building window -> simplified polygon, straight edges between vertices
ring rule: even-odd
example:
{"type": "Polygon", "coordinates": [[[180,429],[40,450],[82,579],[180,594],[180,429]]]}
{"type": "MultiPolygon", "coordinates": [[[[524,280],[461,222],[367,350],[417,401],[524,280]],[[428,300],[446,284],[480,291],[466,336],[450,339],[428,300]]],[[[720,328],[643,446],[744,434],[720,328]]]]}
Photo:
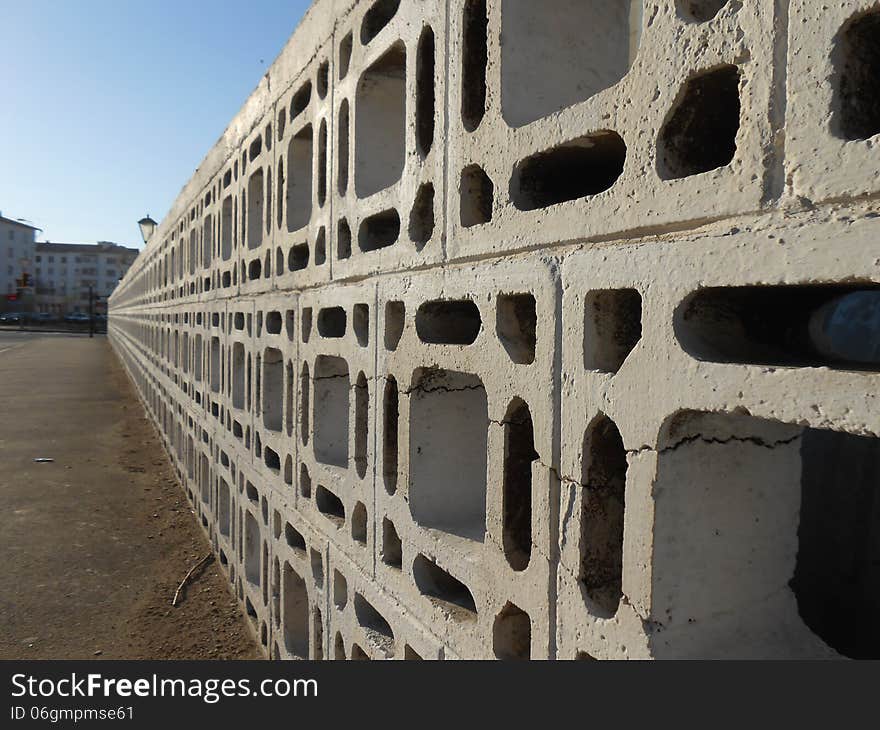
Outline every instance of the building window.
{"type": "Polygon", "coordinates": [[[54,256],[49,256],[48,258],[48,262],[50,263],[54,263],[54,256]]]}
{"type": "Polygon", "coordinates": [[[61,263],[67,263],[67,258],[66,256],[62,256],[61,259],[61,263]]]}
{"type": "Polygon", "coordinates": [[[41,261],[41,257],[42,256],[38,255],[35,257],[35,261],[38,263],[42,262],[41,261]]]}
{"type": "Polygon", "coordinates": [[[14,231],[10,229],[9,234],[9,240],[14,241],[15,239],[14,231]]]}

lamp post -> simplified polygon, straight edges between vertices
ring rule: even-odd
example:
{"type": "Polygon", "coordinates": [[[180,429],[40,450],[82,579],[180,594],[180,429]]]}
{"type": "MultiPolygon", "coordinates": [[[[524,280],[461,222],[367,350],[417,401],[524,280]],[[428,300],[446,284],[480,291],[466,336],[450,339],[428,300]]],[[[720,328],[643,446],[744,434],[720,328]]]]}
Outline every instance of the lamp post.
{"type": "Polygon", "coordinates": [[[158,224],[147,213],[147,216],[139,221],[138,224],[145,246],[153,234],[158,224]]]}

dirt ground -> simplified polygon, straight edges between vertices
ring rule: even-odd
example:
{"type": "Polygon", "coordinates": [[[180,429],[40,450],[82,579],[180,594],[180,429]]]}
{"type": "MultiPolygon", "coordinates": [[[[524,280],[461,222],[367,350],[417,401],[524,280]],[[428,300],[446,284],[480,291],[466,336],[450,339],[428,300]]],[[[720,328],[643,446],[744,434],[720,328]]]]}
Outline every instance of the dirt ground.
{"type": "Polygon", "coordinates": [[[0,589],[0,659],[255,659],[261,656],[219,567],[212,561],[194,575],[177,609],[170,605],[176,588],[191,567],[211,551],[177,483],[165,453],[126,376],[104,337],[0,333],[0,589]],[[34,458],[54,458],[52,463],[34,463],[34,458]]]}

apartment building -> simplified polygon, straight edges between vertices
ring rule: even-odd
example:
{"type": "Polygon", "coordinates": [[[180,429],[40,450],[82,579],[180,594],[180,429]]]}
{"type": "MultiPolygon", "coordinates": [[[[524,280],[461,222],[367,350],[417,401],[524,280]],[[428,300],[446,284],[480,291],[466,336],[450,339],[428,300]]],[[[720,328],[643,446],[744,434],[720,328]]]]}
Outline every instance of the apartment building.
{"type": "Polygon", "coordinates": [[[7,301],[6,297],[16,294],[18,290],[18,282],[25,272],[33,276],[36,233],[39,229],[25,222],[4,217],[0,213],[0,294],[3,298],[3,304],[7,301]]]}
{"type": "Polygon", "coordinates": [[[35,248],[36,306],[39,311],[61,314],[77,311],[87,311],[89,306],[89,288],[105,302],[138,254],[138,250],[110,242],[101,242],[97,244],[79,244],[44,242],[37,243],[35,248]]]}

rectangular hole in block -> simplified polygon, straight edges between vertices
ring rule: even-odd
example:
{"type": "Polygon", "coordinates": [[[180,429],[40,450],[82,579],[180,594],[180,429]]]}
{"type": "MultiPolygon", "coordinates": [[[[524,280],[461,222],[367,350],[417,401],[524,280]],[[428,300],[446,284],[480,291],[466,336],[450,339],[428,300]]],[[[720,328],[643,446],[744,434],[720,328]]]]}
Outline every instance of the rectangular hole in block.
{"type": "Polygon", "coordinates": [[[363,73],[358,83],[356,94],[355,135],[355,186],[358,197],[365,198],[396,183],[402,175],[405,160],[406,120],[406,46],[399,41],[367,69],[363,73]]]}
{"type": "Polygon", "coordinates": [[[493,626],[493,647],[496,658],[504,660],[528,660],[531,656],[531,620],[527,613],[509,601],[495,619],[493,626]]]}
{"type": "MultiPolygon", "coordinates": [[[[242,156],[242,169],[245,170],[248,162],[252,162],[262,153],[262,136],[257,136],[249,146],[247,154],[242,156]]],[[[271,142],[268,146],[271,147],[271,142]]]]}
{"type": "Polygon", "coordinates": [[[259,168],[251,177],[248,184],[247,235],[247,245],[249,249],[259,248],[262,243],[262,224],[264,212],[264,177],[263,170],[259,168]]]}
{"type": "Polygon", "coordinates": [[[488,16],[486,0],[465,0],[463,11],[462,64],[462,107],[461,111],[463,125],[468,132],[475,131],[483,119],[486,109],[488,49],[488,16]]]}
{"type": "Polygon", "coordinates": [[[300,380],[300,424],[301,440],[303,444],[307,446],[309,442],[310,432],[309,414],[310,412],[310,399],[311,383],[308,363],[303,363],[300,380]]]}
{"type": "Polygon", "coordinates": [[[429,154],[433,145],[435,118],[435,42],[433,30],[429,27],[425,27],[422,31],[418,46],[416,76],[416,140],[419,152],[423,158],[429,154]]]}
{"type": "Polygon", "coordinates": [[[298,659],[309,659],[309,631],[308,626],[309,620],[308,595],[305,581],[289,564],[285,562],[283,588],[283,630],[285,646],[289,654],[298,659]]]}
{"type": "Polygon", "coordinates": [[[267,468],[276,473],[280,473],[281,467],[281,461],[278,453],[268,446],[266,446],[264,450],[264,462],[267,468]]]}
{"type": "Polygon", "coordinates": [[[356,304],[353,309],[353,327],[358,344],[362,347],[367,347],[369,342],[369,305],[365,304],[356,304]]]}
{"type": "Polygon", "coordinates": [[[338,189],[340,196],[345,196],[347,192],[349,175],[348,171],[349,163],[349,136],[350,132],[349,103],[345,98],[340,105],[338,116],[338,175],[337,177],[338,189]]]}
{"type": "Polygon", "coordinates": [[[288,270],[292,272],[300,271],[308,267],[310,256],[310,251],[307,243],[301,243],[291,247],[288,256],[288,270]]]}
{"type": "Polygon", "coordinates": [[[329,61],[323,61],[319,66],[316,75],[316,82],[315,87],[319,97],[322,100],[326,98],[329,88],[329,61]]]}
{"type": "Polygon", "coordinates": [[[532,294],[502,294],[497,297],[496,330],[499,339],[513,362],[517,364],[530,364],[534,362],[536,346],[536,326],[537,322],[536,301],[532,294]]]}
{"type": "Polygon", "coordinates": [[[338,530],[345,524],[345,506],[339,498],[323,485],[319,484],[315,490],[315,504],[318,508],[318,511],[334,524],[338,530]]]}
{"type": "Polygon", "coordinates": [[[580,576],[588,607],[593,614],[602,618],[612,618],[616,613],[622,597],[623,552],[626,478],[628,467],[627,454],[617,425],[604,415],[599,415],[591,422],[585,433],[582,450],[583,456],[581,482],[584,486],[581,498],[581,565],[580,576]]]}
{"type": "Polygon", "coordinates": [[[290,109],[290,120],[291,122],[299,116],[308,106],[311,100],[312,88],[311,82],[307,81],[303,85],[292,97],[290,109]]]}
{"type": "Polygon", "coordinates": [[[322,661],[324,657],[323,644],[323,623],[321,610],[319,608],[315,608],[314,617],[314,642],[313,659],[316,661],[322,661]]]}
{"type": "Polygon", "coordinates": [[[392,301],[386,303],[385,310],[385,348],[390,352],[396,351],[398,345],[403,333],[405,322],[405,304],[400,301],[392,301]]]}
{"type": "MultiPolygon", "coordinates": [[[[262,547],[262,578],[261,583],[262,589],[263,605],[268,607],[269,601],[269,577],[268,573],[269,569],[269,563],[268,544],[264,540],[262,547]]],[[[266,643],[265,637],[262,643],[266,643]]]]}
{"type": "Polygon", "coordinates": [[[369,389],[365,374],[360,371],[355,384],[355,418],[354,459],[357,476],[362,479],[366,476],[368,463],[369,389]]]}
{"type": "Polygon", "coordinates": [[[834,96],[832,104],[834,130],[839,137],[850,140],[866,140],[880,132],[880,54],[877,47],[878,28],[880,28],[880,14],[876,10],[866,13],[858,13],[849,19],[837,35],[832,58],[834,69],[834,96]]]}
{"type": "Polygon", "coordinates": [[[528,567],[531,557],[532,545],[532,466],[539,456],[534,447],[534,428],[529,406],[522,400],[516,397],[509,407],[504,420],[504,470],[502,510],[503,526],[503,545],[505,556],[513,571],[523,571],[528,567]]]}
{"type": "Polygon", "coordinates": [[[462,171],[460,186],[460,222],[463,227],[468,228],[490,222],[493,217],[494,195],[494,185],[492,181],[483,169],[477,165],[470,165],[462,171]]]}
{"type": "Polygon", "coordinates": [[[393,656],[394,644],[394,635],[390,625],[377,609],[359,593],[354,594],[354,609],[357,620],[372,645],[388,657],[393,656]]]}
{"type": "Polygon", "coordinates": [[[880,630],[875,619],[880,605],[880,574],[877,569],[877,548],[880,531],[880,439],[792,425],[736,414],[685,412],[668,419],[661,432],[656,479],[655,536],[654,581],[663,580],[664,589],[655,594],[658,615],[676,604],[666,630],[677,630],[676,653],[705,657],[829,657],[835,651],[852,658],[880,658],[880,630]]]}
{"type": "Polygon", "coordinates": [[[402,542],[392,521],[384,517],[382,532],[382,547],[381,558],[383,563],[398,570],[402,570],[402,542]]]}
{"type": "Polygon", "coordinates": [[[258,616],[256,610],[253,605],[249,597],[245,597],[245,604],[246,614],[251,621],[255,628],[258,622],[258,616]]]}
{"type": "Polygon", "coordinates": [[[291,141],[288,148],[287,161],[287,232],[295,232],[308,224],[311,218],[312,198],[312,184],[313,134],[311,124],[301,130],[291,141]]]}
{"type": "Polygon", "coordinates": [[[313,548],[310,552],[310,562],[314,581],[318,589],[323,589],[324,581],[324,568],[323,555],[318,551],[313,548]]]}
{"type": "Polygon", "coordinates": [[[520,211],[535,210],[596,195],[609,190],[623,173],[627,151],[626,144],[617,132],[602,130],[536,154],[522,161],[515,167],[510,183],[511,200],[520,211]]]}
{"type": "Polygon", "coordinates": [[[345,336],[347,325],[347,315],[345,310],[341,307],[332,307],[319,310],[317,326],[319,334],[325,338],[341,338],[345,336]]]}
{"type": "Polygon", "coordinates": [[[333,570],[333,603],[340,611],[344,611],[348,603],[348,582],[342,574],[337,570],[333,570]]]}
{"type": "Polygon", "coordinates": [[[228,483],[221,478],[219,479],[218,500],[218,525],[220,533],[227,538],[230,536],[230,491],[228,483]]]}
{"type": "Polygon", "coordinates": [[[475,620],[477,616],[476,605],[472,594],[465,584],[454,577],[432,560],[420,554],[415,559],[413,565],[413,574],[418,589],[422,594],[447,611],[455,620],[475,620]]]}
{"type": "Polygon", "coordinates": [[[337,259],[342,260],[350,258],[352,251],[352,235],[350,227],[346,219],[343,218],[339,220],[337,228],[337,259]]]}
{"type": "Polygon", "coordinates": [[[389,495],[396,494],[398,477],[399,405],[399,398],[397,382],[393,376],[387,376],[383,398],[383,478],[385,488],[389,495]]]}
{"type": "Polygon", "coordinates": [[[354,541],[363,546],[366,546],[368,537],[368,515],[365,505],[361,502],[357,502],[352,511],[351,524],[351,534],[354,541]]]}
{"type": "Polygon", "coordinates": [[[410,507],[414,520],[421,525],[482,542],[485,536],[486,520],[488,405],[486,391],[480,379],[474,375],[436,369],[420,369],[414,373],[410,398],[410,507]]]}
{"type": "Polygon", "coordinates": [[[289,523],[285,523],[285,539],[288,546],[302,557],[305,558],[306,548],[306,543],[302,534],[289,523]]]}
{"type": "Polygon", "coordinates": [[[294,415],[296,407],[294,396],[295,379],[294,366],[292,361],[288,361],[285,370],[285,392],[283,410],[284,408],[285,427],[288,438],[293,435],[294,419],[294,415]]]}
{"type": "Polygon", "coordinates": [[[221,215],[221,256],[224,261],[228,261],[232,257],[233,235],[234,226],[233,219],[233,201],[231,196],[227,196],[223,201],[221,215]]]}
{"type": "Polygon", "coordinates": [[[503,118],[512,127],[519,127],[581,102],[618,83],[628,72],[638,52],[642,25],[642,0],[595,0],[588,4],[577,0],[551,0],[537,4],[531,0],[502,0],[501,59],[501,100],[503,118]]]}
{"type": "Polygon", "coordinates": [[[282,328],[282,317],[280,311],[273,311],[267,313],[265,321],[266,333],[273,335],[281,334],[282,328]]]}
{"type": "Polygon", "coordinates": [[[386,248],[396,243],[400,234],[400,218],[396,209],[390,209],[369,217],[362,221],[358,233],[358,246],[362,252],[369,252],[386,248]]]}
{"type": "Polygon", "coordinates": [[[435,226],[434,207],[435,192],[432,183],[424,183],[418,190],[411,210],[408,230],[410,238],[414,244],[417,251],[421,251],[430,240],[433,235],[435,226]]]}
{"type": "Polygon", "coordinates": [[[676,310],[674,323],[676,335],[684,350],[697,359],[718,362],[877,371],[880,364],[880,286],[865,285],[804,285],[709,288],[697,291],[682,302],[676,310]]]}
{"type": "Polygon", "coordinates": [[[313,311],[311,307],[306,307],[302,309],[301,318],[301,325],[302,343],[308,343],[309,341],[312,327],[313,311]]]}
{"type": "Polygon", "coordinates": [[[360,36],[362,45],[368,45],[390,22],[396,14],[400,4],[400,0],[376,0],[367,12],[362,20],[360,36]]]}
{"type": "Polygon", "coordinates": [[[246,484],[246,496],[249,501],[256,506],[259,506],[260,500],[259,493],[256,487],[249,481],[246,484]]]}
{"type": "Polygon", "coordinates": [[[233,407],[237,409],[245,409],[246,358],[244,346],[241,342],[233,343],[232,362],[232,395],[233,407]]]}
{"type": "Polygon", "coordinates": [[[284,380],[283,373],[283,357],[281,351],[275,348],[265,348],[263,357],[262,402],[264,427],[270,431],[281,432],[283,416],[283,384],[284,380]]]}
{"type": "Polygon", "coordinates": [[[245,542],[244,549],[245,574],[248,582],[259,588],[261,571],[260,560],[260,534],[258,522],[249,511],[245,513],[245,521],[244,538],[245,542]]]}
{"type": "Polygon", "coordinates": [[[732,65],[725,65],[709,71],[702,72],[690,78],[681,89],[675,106],[668,115],[658,136],[656,157],[658,174],[662,180],[680,179],[724,167],[731,163],[736,153],[741,113],[739,68],[732,65]]]}
{"type": "Polygon", "coordinates": [[[472,300],[436,300],[423,303],[416,313],[416,330],[420,340],[425,343],[448,345],[470,345],[475,342],[482,328],[482,322],[479,308],[472,300]]]}
{"type": "Polygon", "coordinates": [[[584,364],[586,369],[607,373],[617,373],[642,337],[642,297],[636,289],[617,289],[615,290],[601,290],[589,292],[585,298],[584,335],[584,364]]]}
{"type": "Polygon", "coordinates": [[[327,129],[326,120],[322,120],[319,130],[318,153],[318,172],[317,199],[319,207],[323,207],[326,201],[327,187],[327,129]]]}
{"type": "Polygon", "coordinates": [[[843,656],[856,659],[880,659],[880,631],[876,619],[880,606],[880,458],[880,439],[809,428],[804,434],[801,449],[802,474],[797,564],[791,586],[797,598],[800,615],[813,632],[843,656]]]}
{"type": "Polygon", "coordinates": [[[339,47],[338,72],[338,76],[340,80],[344,79],[347,75],[349,70],[353,48],[353,35],[350,31],[342,40],[339,47]]]}

